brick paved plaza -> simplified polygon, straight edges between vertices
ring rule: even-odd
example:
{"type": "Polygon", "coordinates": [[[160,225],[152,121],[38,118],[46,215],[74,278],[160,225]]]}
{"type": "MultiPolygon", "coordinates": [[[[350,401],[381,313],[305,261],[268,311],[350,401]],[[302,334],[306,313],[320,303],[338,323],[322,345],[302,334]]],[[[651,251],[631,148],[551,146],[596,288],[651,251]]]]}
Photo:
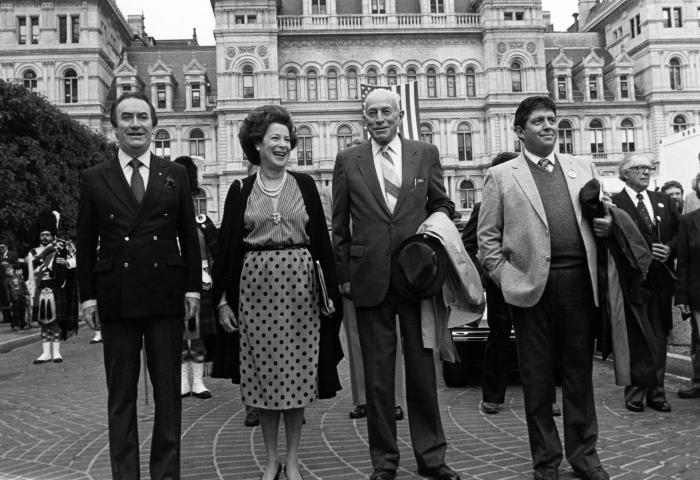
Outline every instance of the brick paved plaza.
{"type": "MultiPolygon", "coordinates": [[[[88,345],[92,333],[82,328],[80,334],[63,345],[63,364],[31,365],[40,350],[39,344],[27,345],[0,355],[0,480],[51,480],[110,479],[106,421],[106,392],[100,345],[88,345]]],[[[677,378],[669,377],[666,383],[674,413],[662,414],[651,411],[633,415],[625,410],[621,389],[613,384],[611,364],[595,362],[596,398],[601,431],[599,446],[604,465],[615,479],[700,479],[700,401],[676,399],[675,392],[683,383],[677,378]]],[[[467,479],[491,480],[532,478],[521,391],[518,385],[508,390],[506,411],[488,417],[478,411],[480,390],[476,388],[453,389],[439,386],[443,423],[449,441],[448,462],[467,479]]],[[[258,480],[264,455],[260,430],[243,427],[244,410],[236,387],[223,380],[209,380],[208,384],[214,396],[211,400],[183,399],[183,479],[258,480]]],[[[347,419],[351,403],[349,387],[335,399],[318,402],[307,413],[300,455],[306,480],[366,480],[371,470],[367,449],[365,422],[347,419]]],[[[397,479],[419,479],[410,446],[408,423],[404,420],[399,425],[402,464],[397,479]]],[[[142,397],[140,404],[143,479],[147,478],[147,460],[153,405],[146,405],[142,397]]],[[[563,480],[575,478],[565,461],[560,470],[563,480]]],[[[348,385],[347,362],[341,363],[341,379],[348,385]]]]}

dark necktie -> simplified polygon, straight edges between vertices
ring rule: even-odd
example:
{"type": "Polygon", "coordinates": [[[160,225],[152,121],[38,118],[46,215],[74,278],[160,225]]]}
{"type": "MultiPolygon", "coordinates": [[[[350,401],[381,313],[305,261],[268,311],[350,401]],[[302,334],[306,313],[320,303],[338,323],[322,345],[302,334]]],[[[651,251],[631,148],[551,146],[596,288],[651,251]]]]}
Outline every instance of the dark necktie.
{"type": "Polygon", "coordinates": [[[139,171],[139,167],[143,164],[138,158],[133,158],[129,164],[132,168],[131,183],[131,189],[134,196],[139,204],[140,204],[145,194],[145,189],[143,179],[139,171]]]}
{"type": "Polygon", "coordinates": [[[549,172],[551,173],[553,170],[553,165],[551,161],[547,158],[543,158],[539,160],[538,164],[549,172]]]}
{"type": "Polygon", "coordinates": [[[637,204],[637,208],[639,215],[648,231],[651,232],[653,229],[653,223],[648,211],[643,201],[643,196],[640,192],[636,196],[638,200],[637,204]]]}

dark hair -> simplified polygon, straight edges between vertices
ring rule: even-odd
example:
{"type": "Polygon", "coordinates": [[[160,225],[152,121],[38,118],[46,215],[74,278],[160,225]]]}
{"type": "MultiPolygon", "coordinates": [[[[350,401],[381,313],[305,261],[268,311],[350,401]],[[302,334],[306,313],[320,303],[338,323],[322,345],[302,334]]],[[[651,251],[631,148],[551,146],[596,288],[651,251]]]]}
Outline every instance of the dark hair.
{"type": "Polygon", "coordinates": [[[190,189],[193,194],[198,194],[200,191],[198,181],[198,170],[191,157],[187,156],[180,156],[173,161],[183,166],[187,172],[189,183],[190,189]]]}
{"type": "Polygon", "coordinates": [[[506,162],[519,156],[519,154],[514,152],[501,152],[495,156],[491,163],[491,168],[506,162]]]}
{"type": "Polygon", "coordinates": [[[157,126],[158,121],[155,109],[151,102],[149,97],[142,93],[138,92],[126,92],[121,95],[112,105],[110,112],[110,122],[115,129],[118,125],[118,121],[116,117],[116,113],[118,105],[124,101],[130,98],[134,98],[146,102],[150,108],[150,112],[152,120],[152,125],[153,127],[157,126]]]}
{"type": "Polygon", "coordinates": [[[520,103],[516,111],[514,121],[514,127],[519,127],[524,128],[529,117],[532,112],[538,110],[550,110],[556,115],[556,104],[552,99],[546,96],[533,96],[525,99],[520,103]]]}
{"type": "Polygon", "coordinates": [[[245,119],[241,127],[238,135],[240,143],[249,162],[255,165],[260,165],[260,157],[257,145],[262,142],[263,137],[272,123],[278,123],[286,126],[289,131],[291,148],[292,150],[296,147],[297,141],[296,131],[290,115],[287,110],[280,106],[276,105],[266,105],[256,108],[249,113],[245,119]]]}
{"type": "Polygon", "coordinates": [[[675,180],[672,180],[665,182],[663,186],[661,187],[661,191],[666,194],[666,190],[670,189],[671,188],[676,188],[680,189],[682,195],[683,193],[683,187],[680,182],[679,182],[675,180]]]}

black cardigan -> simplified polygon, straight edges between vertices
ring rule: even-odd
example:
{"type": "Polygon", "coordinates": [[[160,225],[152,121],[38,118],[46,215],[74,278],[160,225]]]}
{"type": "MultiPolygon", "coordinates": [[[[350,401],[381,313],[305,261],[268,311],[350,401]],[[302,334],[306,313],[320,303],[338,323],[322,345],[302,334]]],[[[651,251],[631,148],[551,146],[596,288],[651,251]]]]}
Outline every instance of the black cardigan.
{"type": "MultiPolygon", "coordinates": [[[[313,180],[308,174],[289,172],[299,186],[309,219],[305,229],[310,239],[309,250],[314,261],[319,260],[323,270],[326,282],[326,287],[336,307],[336,313],[330,317],[321,316],[321,328],[319,340],[318,377],[319,398],[333,398],[341,388],[337,371],[337,365],[343,357],[339,334],[342,317],[342,302],[340,297],[333,254],[320,196],[313,180]]],[[[238,314],[239,296],[239,284],[245,250],[244,245],[244,214],[248,199],[253,187],[257,173],[243,179],[242,185],[237,181],[231,185],[225,202],[223,219],[219,235],[218,253],[214,262],[213,275],[213,301],[215,306],[219,304],[224,292],[228,303],[234,313],[238,314]]],[[[234,383],[240,383],[239,360],[239,342],[238,331],[228,335],[219,326],[220,331],[215,354],[212,376],[220,378],[231,378],[234,383]]]]}

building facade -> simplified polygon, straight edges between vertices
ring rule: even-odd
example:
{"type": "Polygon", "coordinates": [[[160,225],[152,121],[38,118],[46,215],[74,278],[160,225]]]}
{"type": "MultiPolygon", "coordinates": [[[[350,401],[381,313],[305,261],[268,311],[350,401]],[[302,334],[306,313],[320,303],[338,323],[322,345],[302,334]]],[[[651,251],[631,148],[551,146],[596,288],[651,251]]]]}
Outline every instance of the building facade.
{"type": "Polygon", "coordinates": [[[122,91],[143,91],[151,97],[160,117],[154,143],[154,153],[173,159],[184,154],[195,156],[202,172],[200,208],[218,221],[229,184],[248,174],[248,164],[237,140],[239,126],[250,108],[267,103],[281,104],[293,114],[300,140],[289,166],[313,175],[320,189],[329,188],[335,156],[351,140],[362,136],[360,83],[387,85],[417,80],[419,88],[421,138],[439,146],[447,190],[465,217],[480,198],[486,168],[496,153],[521,149],[511,125],[518,102],[530,95],[550,95],[558,104],[559,152],[588,156],[605,179],[616,179],[618,162],[629,152],[638,152],[658,161],[660,139],[700,123],[700,0],[580,0],[573,24],[566,32],[554,32],[539,1],[491,0],[210,0],[215,17],[215,46],[199,46],[197,39],[157,40],[146,35],[143,16],[123,16],[112,0],[65,1],[20,1],[0,3],[0,78],[12,79],[38,91],[79,120],[111,136],[107,110],[122,91]]]}

